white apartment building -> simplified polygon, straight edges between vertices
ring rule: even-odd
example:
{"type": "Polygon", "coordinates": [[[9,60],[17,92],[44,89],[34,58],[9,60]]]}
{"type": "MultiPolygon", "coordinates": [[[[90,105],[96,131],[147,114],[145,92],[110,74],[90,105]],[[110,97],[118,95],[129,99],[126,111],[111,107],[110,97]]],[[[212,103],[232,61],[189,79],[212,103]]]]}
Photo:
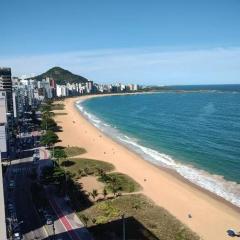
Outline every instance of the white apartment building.
{"type": "Polygon", "coordinates": [[[4,91],[0,91],[0,127],[0,151],[3,158],[7,157],[7,143],[8,139],[7,132],[7,99],[6,92],[4,91]]]}

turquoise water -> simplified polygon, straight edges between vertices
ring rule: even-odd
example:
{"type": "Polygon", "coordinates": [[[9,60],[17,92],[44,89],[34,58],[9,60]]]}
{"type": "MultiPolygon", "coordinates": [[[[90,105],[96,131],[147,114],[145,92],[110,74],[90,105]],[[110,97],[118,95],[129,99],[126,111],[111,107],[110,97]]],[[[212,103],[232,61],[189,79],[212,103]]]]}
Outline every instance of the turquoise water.
{"type": "Polygon", "coordinates": [[[109,135],[143,156],[147,160],[151,161],[155,164],[171,168],[175,170],[184,177],[193,182],[221,196],[240,207],[240,92],[235,91],[213,91],[209,92],[185,93],[168,92],[155,94],[104,97],[91,99],[78,104],[80,109],[93,124],[109,135]]]}

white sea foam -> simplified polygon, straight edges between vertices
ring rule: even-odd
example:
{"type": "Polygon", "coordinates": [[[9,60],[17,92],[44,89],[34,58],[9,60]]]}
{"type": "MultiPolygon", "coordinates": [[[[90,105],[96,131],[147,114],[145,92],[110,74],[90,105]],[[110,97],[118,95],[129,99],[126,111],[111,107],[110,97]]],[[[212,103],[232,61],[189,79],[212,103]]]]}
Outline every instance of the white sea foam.
{"type": "Polygon", "coordinates": [[[94,115],[86,111],[80,103],[82,103],[79,100],[76,104],[76,106],[83,114],[94,126],[98,128],[103,132],[124,145],[128,148],[134,151],[142,156],[145,160],[149,161],[154,164],[162,167],[166,167],[176,171],[179,174],[186,179],[199,186],[221,197],[235,205],[240,207],[240,184],[233,182],[225,180],[222,176],[216,175],[211,174],[206,171],[196,168],[190,165],[186,165],[177,161],[170,156],[159,152],[150,148],[143,146],[137,142],[138,140],[122,134],[115,127],[110,125],[103,122],[98,118],[94,115]]]}

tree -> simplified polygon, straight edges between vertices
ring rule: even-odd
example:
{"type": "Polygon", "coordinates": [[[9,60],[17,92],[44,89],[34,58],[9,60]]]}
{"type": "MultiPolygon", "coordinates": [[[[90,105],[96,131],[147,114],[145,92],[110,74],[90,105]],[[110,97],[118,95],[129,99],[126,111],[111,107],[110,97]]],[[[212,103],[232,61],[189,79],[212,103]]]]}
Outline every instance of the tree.
{"type": "Polygon", "coordinates": [[[57,135],[58,134],[56,134],[51,130],[47,130],[45,134],[43,135],[42,136],[40,140],[41,144],[43,145],[52,146],[56,143],[57,143],[59,139],[57,135]]]}
{"type": "Polygon", "coordinates": [[[94,200],[95,202],[95,198],[98,196],[98,192],[97,189],[93,189],[91,193],[90,193],[94,200]]]}
{"type": "Polygon", "coordinates": [[[116,177],[114,176],[110,176],[109,183],[109,187],[110,185],[111,190],[116,198],[117,194],[118,196],[118,193],[121,189],[121,187],[120,187],[116,177]]]}
{"type": "Polygon", "coordinates": [[[42,113],[45,112],[50,112],[51,110],[51,105],[49,104],[43,104],[40,109],[40,110],[42,113]]]}
{"type": "Polygon", "coordinates": [[[103,193],[102,193],[104,197],[105,200],[108,194],[107,189],[105,187],[103,190],[103,193]]]}
{"type": "Polygon", "coordinates": [[[42,112],[42,119],[47,119],[51,118],[55,116],[54,112],[49,111],[46,111],[42,112]]]}
{"type": "Polygon", "coordinates": [[[82,214],[81,217],[81,219],[86,227],[87,227],[87,226],[89,219],[86,215],[82,214]]]}
{"type": "Polygon", "coordinates": [[[58,149],[55,149],[54,154],[54,156],[57,160],[59,165],[59,159],[65,159],[67,156],[64,150],[60,148],[56,148],[58,149]]]}
{"type": "Polygon", "coordinates": [[[55,167],[51,166],[52,167],[45,167],[42,172],[41,180],[46,184],[51,184],[62,185],[64,183],[65,179],[65,174],[63,170],[59,167],[55,167]]]}
{"type": "Polygon", "coordinates": [[[79,176],[81,177],[83,173],[83,171],[84,170],[80,169],[78,171],[79,176]]]}
{"type": "Polygon", "coordinates": [[[57,124],[54,119],[50,118],[43,118],[41,124],[41,129],[44,130],[50,130],[55,131],[57,127],[57,124]]]}
{"type": "Polygon", "coordinates": [[[104,170],[105,169],[99,168],[97,168],[98,174],[101,178],[104,174],[106,174],[104,170]]]}
{"type": "Polygon", "coordinates": [[[117,196],[118,192],[118,188],[114,186],[112,187],[112,191],[115,197],[117,196]]]}

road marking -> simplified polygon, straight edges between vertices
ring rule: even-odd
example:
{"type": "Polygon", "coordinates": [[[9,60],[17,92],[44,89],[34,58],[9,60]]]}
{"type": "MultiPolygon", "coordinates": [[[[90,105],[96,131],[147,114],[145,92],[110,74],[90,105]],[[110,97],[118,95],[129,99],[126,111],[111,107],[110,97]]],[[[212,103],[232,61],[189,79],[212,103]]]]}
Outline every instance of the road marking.
{"type": "Polygon", "coordinates": [[[64,215],[61,210],[57,205],[56,201],[53,199],[49,199],[49,201],[51,205],[58,217],[61,222],[66,230],[68,234],[71,238],[71,239],[76,240],[81,240],[77,234],[73,231],[70,230],[74,230],[74,229],[67,218],[64,215]]]}

